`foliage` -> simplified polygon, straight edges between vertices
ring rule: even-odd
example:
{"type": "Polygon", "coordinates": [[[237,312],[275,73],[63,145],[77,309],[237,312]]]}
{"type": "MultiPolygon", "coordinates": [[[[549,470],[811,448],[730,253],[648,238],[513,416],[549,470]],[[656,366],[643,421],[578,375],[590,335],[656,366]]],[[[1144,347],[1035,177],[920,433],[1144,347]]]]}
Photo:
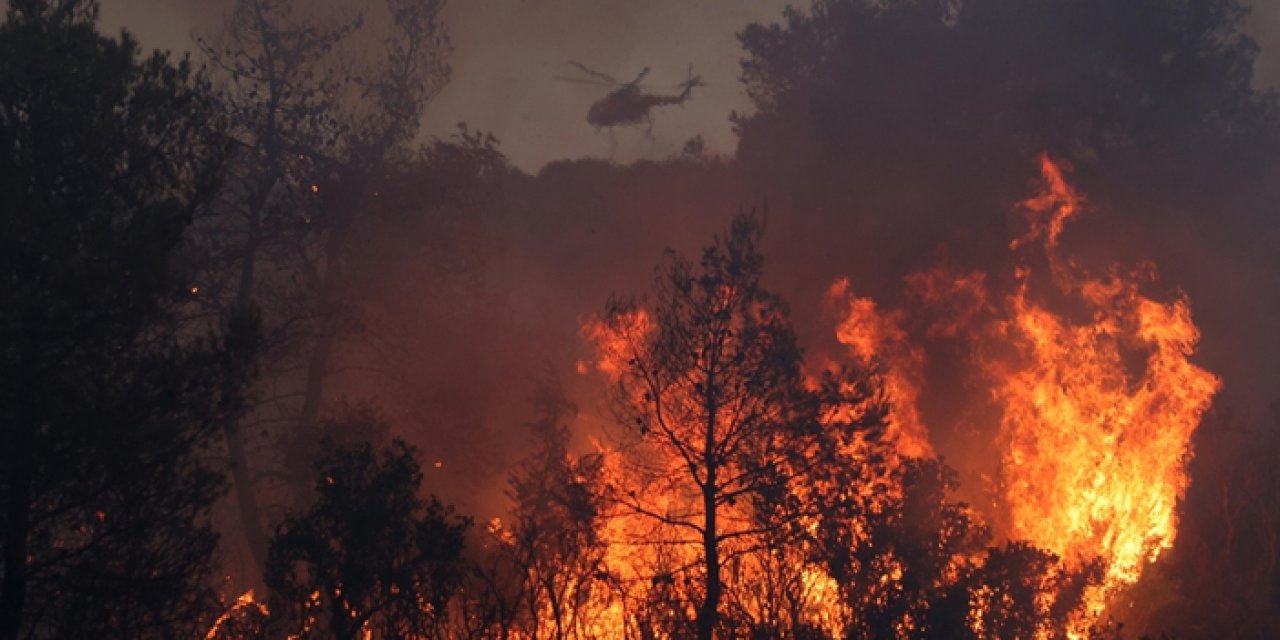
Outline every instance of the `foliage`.
{"type": "Polygon", "coordinates": [[[271,608],[278,625],[302,637],[357,638],[366,630],[381,638],[430,635],[444,620],[447,605],[461,578],[460,557],[469,520],[458,517],[435,497],[419,498],[422,474],[413,449],[398,439],[379,453],[369,443],[346,447],[326,446],[317,464],[316,502],[306,513],[286,518],[271,541],[265,580],[274,593],[271,608]]]}
{"type": "MultiPolygon", "coordinates": [[[[807,11],[788,8],[780,25],[751,25],[739,36],[748,55],[743,64],[743,77],[763,127],[772,122],[825,136],[827,148],[900,161],[903,152],[933,148],[933,154],[955,158],[953,145],[971,145],[972,152],[1020,159],[1045,150],[1082,162],[1092,160],[1132,162],[1131,155],[1174,154],[1187,161],[1206,162],[1184,155],[1194,150],[1239,167],[1274,153],[1277,130],[1274,97],[1252,91],[1253,63],[1259,47],[1241,31],[1248,10],[1239,0],[1146,0],[1139,2],[982,0],[948,3],[847,0],[816,0],[807,11]],[[903,147],[896,153],[885,147],[890,143],[903,147]]],[[[744,147],[754,144],[752,133],[745,130],[744,147]]]]}
{"type": "Polygon", "coordinates": [[[221,34],[199,40],[221,89],[219,96],[234,150],[218,200],[200,219],[188,259],[199,271],[200,295],[194,299],[203,315],[214,317],[251,309],[263,317],[268,350],[264,358],[262,392],[238,431],[226,424],[237,502],[248,548],[257,565],[264,561],[266,507],[282,499],[298,508],[310,500],[309,466],[318,453],[322,417],[334,402],[331,377],[342,366],[374,367],[382,365],[335,363],[349,343],[369,330],[369,303],[382,276],[369,273],[387,266],[389,248],[404,239],[448,238],[450,234],[429,225],[445,223],[446,215],[434,216],[444,196],[414,188],[422,173],[438,171],[433,153],[414,149],[424,107],[448,80],[450,47],[438,0],[386,0],[386,26],[377,34],[360,13],[337,12],[327,17],[305,10],[292,0],[236,0],[221,34]],[[383,41],[377,56],[363,57],[355,47],[378,37],[383,41]],[[261,481],[264,475],[284,481],[277,487],[261,481]],[[423,235],[405,233],[410,225],[423,235]]]}
{"type": "MultiPolygon", "coordinates": [[[[614,403],[619,422],[629,427],[639,444],[629,455],[628,475],[639,479],[623,487],[607,487],[610,497],[623,511],[652,521],[661,531],[650,532],[650,542],[694,545],[698,550],[696,563],[676,559],[675,575],[659,574],[666,580],[684,580],[691,569],[697,584],[686,597],[697,602],[696,626],[699,637],[708,638],[719,624],[723,562],[766,543],[768,535],[802,517],[794,513],[785,521],[755,517],[748,505],[780,494],[780,485],[806,482],[809,469],[823,462],[814,452],[830,445],[831,437],[821,418],[830,406],[867,404],[871,388],[840,378],[849,372],[825,373],[822,394],[806,387],[801,356],[784,301],[761,286],[763,258],[757,248],[762,230],[759,218],[742,214],[734,219],[729,234],[706,249],[697,265],[671,254],[660,273],[649,306],[612,302],[601,343],[618,374],[614,403]]],[[[877,429],[884,413],[872,404],[872,409],[842,424],[849,432],[877,429]]]]}
{"type": "Polygon", "coordinates": [[[600,578],[607,577],[603,563],[603,547],[597,533],[602,508],[596,489],[601,482],[601,461],[598,456],[574,457],[570,454],[568,423],[578,411],[554,387],[544,386],[535,397],[535,404],[543,416],[529,425],[536,447],[510,478],[510,496],[514,505],[511,525],[505,535],[517,565],[525,576],[525,597],[529,618],[536,625],[550,631],[549,637],[557,639],[583,637],[580,617],[588,613],[593,592],[606,588],[600,578]]]}
{"type": "Polygon", "coordinates": [[[195,208],[208,199],[223,152],[208,123],[216,118],[205,84],[184,61],[175,64],[159,53],[145,58],[128,34],[112,40],[95,32],[96,5],[92,2],[31,0],[12,3],[0,31],[0,281],[4,332],[0,373],[0,506],[1,637],[169,637],[190,635],[209,612],[212,557],[217,538],[207,522],[208,508],[222,491],[222,474],[207,460],[215,425],[235,413],[254,344],[254,323],[247,317],[230,318],[221,337],[185,329],[174,312],[189,285],[171,263],[195,208]]]}

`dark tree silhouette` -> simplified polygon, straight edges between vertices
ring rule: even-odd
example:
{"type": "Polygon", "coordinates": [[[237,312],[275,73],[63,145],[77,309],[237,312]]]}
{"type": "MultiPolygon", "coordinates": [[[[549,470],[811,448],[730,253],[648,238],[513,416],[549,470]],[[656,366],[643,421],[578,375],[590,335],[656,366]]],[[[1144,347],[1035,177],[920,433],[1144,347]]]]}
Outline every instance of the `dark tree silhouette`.
{"type": "Polygon", "coordinates": [[[994,161],[1006,155],[1012,163],[1046,150],[1086,166],[1130,164],[1140,159],[1160,164],[1225,162],[1237,168],[1276,158],[1278,134],[1274,96],[1253,91],[1253,62],[1259,47],[1241,31],[1248,9],[1238,0],[1145,0],[1140,2],[975,0],[961,3],[867,2],[860,0],[815,0],[807,10],[787,9],[782,24],[750,26],[739,36],[748,55],[743,64],[744,80],[758,114],[743,120],[743,152],[755,153],[757,142],[780,142],[794,134],[858,162],[857,170],[874,169],[869,163],[880,160],[890,172],[914,157],[952,160],[966,153],[994,161]],[[789,135],[758,137],[774,126],[788,128],[789,135]]]}
{"type": "Polygon", "coordinates": [[[333,394],[325,391],[343,340],[362,329],[364,290],[353,275],[367,257],[359,244],[372,218],[403,216],[404,200],[389,197],[406,173],[424,168],[410,148],[419,126],[423,108],[449,77],[444,58],[450,49],[436,0],[387,0],[388,24],[382,55],[369,64],[349,59],[343,47],[368,30],[361,17],[328,21],[297,9],[293,0],[237,0],[222,33],[200,45],[226,87],[222,99],[236,151],[217,207],[199,222],[204,241],[190,258],[203,268],[201,302],[215,314],[253,308],[263,316],[272,348],[264,363],[264,374],[280,391],[262,395],[247,428],[229,439],[240,519],[252,557],[261,565],[266,546],[257,480],[246,445],[247,436],[265,433],[280,453],[276,477],[282,478],[290,502],[299,507],[310,501],[309,467],[318,450],[320,423],[333,394]]]}
{"type": "Polygon", "coordinates": [[[492,638],[506,640],[529,622],[525,615],[526,584],[521,568],[517,566],[508,546],[499,539],[502,532],[491,524],[486,531],[477,533],[468,543],[467,574],[460,589],[460,596],[454,599],[451,620],[451,637],[472,640],[492,638]]]}
{"type": "MultiPolygon", "coordinates": [[[[801,354],[783,300],[761,286],[763,258],[757,247],[763,228],[753,215],[736,216],[728,234],[706,249],[696,265],[670,253],[656,281],[652,300],[637,304],[614,301],[604,320],[602,346],[619,370],[613,404],[620,421],[642,445],[631,456],[626,487],[610,487],[610,500],[626,512],[646,518],[699,551],[696,567],[674,567],[679,576],[659,576],[654,583],[696,575],[696,634],[703,639],[713,637],[720,622],[725,562],[734,555],[757,549],[772,534],[795,520],[757,518],[751,504],[780,494],[779,484],[801,482],[822,457],[804,455],[830,443],[832,431],[821,420],[826,408],[842,403],[864,405],[873,399],[873,390],[864,383],[827,374],[819,394],[804,382],[801,354]]],[[[878,427],[884,412],[874,406],[846,425],[846,432],[878,427]]],[[[802,509],[788,513],[793,519],[801,517],[802,509]]]]}
{"type": "Polygon", "coordinates": [[[811,550],[839,585],[844,599],[855,614],[844,634],[849,638],[902,637],[937,637],[948,632],[962,638],[970,603],[962,598],[957,615],[945,625],[933,626],[930,621],[946,618],[939,609],[947,605],[946,596],[958,577],[971,570],[990,535],[974,518],[965,505],[948,499],[956,484],[954,473],[935,460],[897,460],[889,453],[882,458],[887,464],[870,465],[836,461],[822,470],[829,474],[813,493],[822,504],[811,550]]]}
{"type": "MultiPolygon", "coordinates": [[[[293,270],[307,297],[298,314],[305,325],[294,348],[306,366],[296,420],[286,434],[286,468],[295,479],[302,475],[319,445],[318,425],[326,399],[326,388],[342,341],[362,329],[365,290],[353,276],[364,256],[358,252],[364,248],[351,241],[376,219],[404,214],[387,192],[396,189],[392,179],[405,180],[406,170],[419,169],[411,144],[420,127],[423,111],[432,97],[447,82],[449,70],[443,59],[450,49],[445,29],[437,16],[444,3],[440,0],[387,0],[391,23],[381,64],[342,76],[338,90],[353,93],[360,109],[339,111],[334,147],[317,162],[318,175],[311,177],[309,189],[315,197],[310,236],[302,238],[295,252],[300,262],[293,270]]],[[[307,494],[295,490],[295,502],[307,494]]]]}
{"type": "Polygon", "coordinates": [[[372,633],[374,638],[430,637],[445,620],[447,606],[462,577],[461,553],[469,520],[457,517],[434,497],[420,498],[422,475],[414,450],[399,439],[380,452],[368,443],[346,447],[326,446],[317,464],[316,502],[307,513],[286,518],[272,540],[265,578],[274,595],[271,609],[278,627],[301,637],[329,637],[345,640],[361,637],[362,629],[372,633]]]}
{"type": "Polygon", "coordinates": [[[253,323],[240,316],[224,340],[181,324],[174,311],[190,283],[170,266],[195,208],[207,200],[222,151],[208,123],[216,118],[208,95],[185,61],[175,64],[159,53],[145,58],[128,34],[112,39],[95,32],[96,3],[76,0],[23,0],[11,3],[0,32],[0,324],[0,569],[0,638],[92,637],[107,638],[191,637],[205,620],[212,594],[208,583],[216,537],[207,523],[208,507],[222,492],[222,475],[209,465],[211,440],[219,422],[235,416],[253,342],[253,323]]]}
{"type": "Polygon", "coordinates": [[[523,572],[525,605],[532,627],[532,637],[547,637],[557,639],[582,638],[592,594],[608,588],[603,545],[597,534],[603,509],[597,488],[601,482],[601,459],[597,456],[574,457],[569,450],[569,424],[577,414],[577,410],[552,383],[542,383],[534,399],[535,408],[543,415],[529,425],[532,432],[533,450],[511,476],[509,495],[514,504],[510,524],[503,537],[516,566],[523,572]]]}
{"type": "MultiPolygon", "coordinates": [[[[213,318],[250,311],[264,317],[266,355],[263,368],[270,373],[296,321],[296,309],[307,296],[292,278],[269,278],[287,272],[297,261],[297,246],[310,236],[315,199],[310,187],[321,170],[320,161],[332,153],[340,129],[335,96],[340,84],[326,66],[329,53],[355,28],[355,24],[317,25],[295,17],[291,0],[237,0],[218,41],[199,40],[213,71],[227,83],[220,102],[234,150],[216,204],[197,220],[188,259],[197,268],[195,305],[213,318]]],[[[227,423],[224,427],[242,530],[255,568],[265,563],[267,540],[248,448],[260,425],[227,423]]]]}
{"type": "Polygon", "coordinates": [[[864,459],[883,461],[871,464],[835,459],[822,467],[812,497],[821,505],[812,521],[817,523],[802,543],[836,582],[852,615],[844,632],[846,638],[991,638],[1064,637],[1068,622],[1081,613],[1085,588],[1098,584],[1102,576],[1100,562],[1069,570],[1052,554],[1019,541],[991,547],[991,533],[968,506],[951,498],[958,484],[955,472],[937,459],[901,459],[889,453],[879,457],[873,453],[864,459]]]}

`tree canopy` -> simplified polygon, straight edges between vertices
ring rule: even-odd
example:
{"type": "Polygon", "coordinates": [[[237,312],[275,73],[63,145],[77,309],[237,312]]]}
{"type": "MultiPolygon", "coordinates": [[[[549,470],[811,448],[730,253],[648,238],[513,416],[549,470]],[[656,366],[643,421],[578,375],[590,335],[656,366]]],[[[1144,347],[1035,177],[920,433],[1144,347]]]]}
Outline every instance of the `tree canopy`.
{"type": "Polygon", "coordinates": [[[251,318],[229,318],[221,334],[186,328],[176,310],[190,286],[172,264],[194,210],[208,199],[223,153],[215,127],[217,116],[204,84],[186,61],[175,63],[161,54],[143,56],[131,37],[105,38],[94,30],[96,7],[92,2],[31,0],[12,3],[0,28],[0,312],[4,325],[0,371],[0,550],[0,637],[170,637],[195,632],[213,602],[209,582],[217,537],[208,524],[208,508],[222,492],[222,476],[208,458],[214,425],[237,411],[255,335],[251,318]]]}

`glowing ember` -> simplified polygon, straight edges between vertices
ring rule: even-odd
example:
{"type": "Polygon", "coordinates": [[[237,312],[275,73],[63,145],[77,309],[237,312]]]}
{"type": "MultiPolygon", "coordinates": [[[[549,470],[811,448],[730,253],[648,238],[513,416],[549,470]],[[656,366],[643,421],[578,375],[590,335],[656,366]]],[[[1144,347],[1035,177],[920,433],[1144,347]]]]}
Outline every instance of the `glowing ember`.
{"type": "Polygon", "coordinates": [[[257,601],[253,590],[251,589],[236,598],[234,602],[215,620],[205,635],[205,640],[215,640],[230,631],[234,638],[235,632],[229,628],[235,619],[250,614],[260,616],[264,618],[269,616],[269,611],[266,605],[257,601]]]}

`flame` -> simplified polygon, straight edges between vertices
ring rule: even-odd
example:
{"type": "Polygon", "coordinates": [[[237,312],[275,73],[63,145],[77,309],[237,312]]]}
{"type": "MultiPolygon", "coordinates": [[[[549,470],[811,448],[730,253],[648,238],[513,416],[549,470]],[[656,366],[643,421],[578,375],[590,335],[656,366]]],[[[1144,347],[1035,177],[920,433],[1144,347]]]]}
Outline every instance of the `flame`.
{"type": "Polygon", "coordinates": [[[644,308],[635,308],[614,314],[608,323],[597,317],[588,318],[580,321],[583,340],[595,348],[596,357],[594,363],[583,360],[578,361],[576,368],[577,372],[584,375],[590,372],[593,368],[611,380],[615,380],[625,371],[632,356],[641,341],[647,339],[654,327],[652,319],[644,308]]]}
{"type": "MultiPolygon", "coordinates": [[[[841,314],[834,333],[849,360],[877,369],[890,405],[886,437],[895,455],[888,476],[875,471],[841,489],[873,510],[901,494],[904,459],[936,456],[922,412],[930,351],[936,344],[958,345],[965,383],[974,387],[967,409],[993,416],[987,435],[1000,471],[993,487],[999,502],[991,519],[1001,538],[1033,549],[1048,570],[1101,566],[1101,584],[1085,593],[1085,610],[1060,630],[1039,626],[1033,637],[1079,636],[1106,611],[1108,603],[1175,542],[1178,501],[1187,488],[1186,462],[1192,454],[1191,438],[1220,385],[1219,378],[1190,362],[1200,337],[1185,294],[1161,302],[1142,291],[1154,277],[1154,268],[1112,269],[1098,278],[1057,255],[1066,223],[1087,210],[1083,196],[1066,180],[1070,168],[1040,156],[1041,190],[1019,204],[1030,230],[1008,244],[1016,259],[1010,291],[999,292],[985,273],[942,266],[906,277],[907,307],[887,310],[870,298],[856,296],[847,278],[829,286],[827,302],[841,314]],[[1042,287],[1035,250],[1042,250],[1051,287],[1042,287]]],[[[595,442],[604,492],[610,497],[595,532],[603,560],[574,585],[573,638],[667,637],[654,627],[670,626],[675,637],[696,614],[701,541],[671,521],[697,516],[700,497],[681,484],[688,462],[639,438],[610,445],[595,442]]],[[[763,545],[745,536],[723,543],[725,615],[784,628],[808,627],[838,638],[858,616],[840,585],[803,545],[763,545]]],[[[656,335],[656,320],[643,307],[581,319],[581,335],[593,354],[576,362],[575,371],[619,382],[636,363],[634,355],[656,335]]],[[[999,583],[977,585],[970,592],[966,623],[979,638],[1000,634],[1000,612],[1012,606],[999,583]]],[[[909,577],[908,562],[893,550],[863,566],[871,599],[891,599],[909,577]]],[[[549,605],[533,603],[526,628],[503,630],[512,638],[554,637],[561,632],[549,605]]],[[[1063,570],[1035,574],[1035,610],[1047,612],[1070,586],[1063,570]]],[[[751,499],[716,507],[723,533],[743,532],[753,525],[751,499]]],[[[940,588],[961,584],[961,574],[994,551],[955,553],[939,576],[940,588]]],[[[242,612],[269,613],[248,591],[219,617],[205,638],[213,640],[242,612]]],[[[486,544],[511,549],[517,538],[499,517],[488,521],[486,544]]],[[[918,636],[921,610],[914,610],[892,620],[894,637],[918,636]]],[[[787,497],[801,504],[812,503],[815,487],[794,481],[787,497]]],[[[866,459],[869,443],[854,440],[841,453],[852,465],[866,459]]],[[[867,406],[832,407],[824,418],[832,423],[854,417],[867,406]]],[[[867,520],[851,523],[849,545],[856,547],[871,537],[867,520]]],[[[304,636],[320,607],[319,591],[304,604],[304,636]]],[[[800,522],[813,534],[817,522],[800,522]]]]}
{"type": "Polygon", "coordinates": [[[1031,237],[1041,236],[1057,285],[1090,313],[1088,321],[1076,322],[1054,313],[1028,295],[1031,269],[1018,270],[1018,289],[1007,301],[1009,317],[996,329],[1017,353],[1013,360],[986,362],[994,399],[1004,408],[999,432],[1003,444],[1003,489],[1012,520],[1012,534],[1052,551],[1072,564],[1098,557],[1105,563],[1103,592],[1091,597],[1094,612],[1099,612],[1110,592],[1139,580],[1143,567],[1173,545],[1177,521],[1176,505],[1189,483],[1184,466],[1192,453],[1190,439],[1220,385],[1219,378],[1189,362],[1200,336],[1185,295],[1164,303],[1141,294],[1138,283],[1154,276],[1150,267],[1094,279],[1064,269],[1054,253],[1063,222],[1080,211],[1082,200],[1065,182],[1061,169],[1042,157],[1043,194],[1022,203],[1033,219],[1031,237]]]}
{"type": "MultiPolygon", "coordinates": [[[[702,510],[701,496],[689,489],[687,463],[670,450],[641,439],[626,443],[625,450],[595,441],[595,453],[603,462],[602,476],[612,505],[601,521],[598,536],[604,548],[604,563],[617,589],[594,592],[579,615],[583,620],[584,638],[622,638],[657,633],[652,627],[654,619],[693,621],[696,615],[696,581],[685,583],[689,567],[699,567],[703,542],[683,527],[663,521],[662,515],[678,514],[688,519],[702,510]]],[[[843,610],[836,582],[797,548],[776,548],[761,554],[754,539],[747,537],[721,542],[720,554],[727,559],[721,569],[726,578],[724,601],[733,605],[738,614],[757,621],[772,620],[824,630],[831,637],[838,637],[849,613],[843,610]],[[784,599],[793,605],[787,611],[775,610],[784,599]],[[785,598],[776,593],[767,598],[768,588],[785,592],[785,598]]],[[[656,327],[650,312],[639,307],[611,314],[607,320],[592,316],[581,321],[581,336],[593,349],[593,358],[577,361],[578,373],[597,372],[615,383],[634,363],[634,354],[654,336],[656,327]]],[[[744,499],[716,508],[722,534],[744,533],[755,527],[752,500],[744,499]]],[[[532,637],[551,635],[542,620],[532,637]]]]}
{"type": "Polygon", "coordinates": [[[257,601],[253,588],[238,596],[235,600],[223,613],[218,616],[205,635],[205,640],[215,640],[233,618],[249,613],[255,614],[267,618],[270,614],[266,605],[257,601]]]}
{"type": "MultiPolygon", "coordinates": [[[[1164,303],[1143,294],[1139,285],[1155,278],[1150,265],[1126,271],[1113,268],[1105,277],[1089,277],[1056,253],[1066,223],[1085,210],[1085,198],[1065,179],[1069,168],[1041,155],[1041,191],[1020,204],[1030,229],[1009,246],[1022,251],[1037,240],[1062,299],[1051,302],[1033,296],[1038,275],[1025,256],[1014,270],[1015,291],[992,305],[985,273],[958,273],[943,267],[909,276],[907,282],[913,301],[932,318],[925,334],[930,337],[970,340],[968,364],[984,382],[1000,416],[995,444],[1002,464],[998,489],[1009,523],[1005,538],[1025,541],[1058,555],[1068,566],[1079,567],[1100,559],[1104,570],[1103,584],[1085,597],[1090,614],[1098,617],[1117,590],[1138,580],[1144,567],[1174,544],[1178,501],[1188,486],[1185,464],[1192,454],[1191,437],[1221,384],[1217,377],[1189,361],[1200,338],[1185,294],[1164,303]],[[1053,309],[1067,304],[1086,313],[1060,314],[1053,309]]],[[[914,404],[921,395],[925,354],[901,328],[907,317],[905,310],[880,311],[872,300],[852,296],[846,279],[831,285],[830,298],[845,302],[845,315],[836,336],[858,360],[880,358],[894,418],[908,445],[928,439],[914,404]]],[[[1091,621],[1077,621],[1077,632],[1091,621]]]]}
{"type": "Polygon", "coordinates": [[[1068,164],[1056,162],[1046,154],[1040,154],[1039,159],[1043,187],[1040,193],[1020,203],[1020,208],[1024,209],[1030,227],[1027,234],[1010,242],[1010,248],[1016,249],[1037,239],[1042,239],[1046,249],[1051,252],[1057,247],[1060,236],[1068,220],[1078,215],[1083,209],[1085,202],[1083,197],[1066,181],[1065,172],[1072,170],[1068,164]]]}
{"type": "Polygon", "coordinates": [[[923,377],[924,353],[920,347],[913,345],[900,325],[904,314],[878,312],[874,300],[853,296],[848,279],[841,278],[828,289],[828,302],[834,306],[843,304],[846,313],[836,330],[837,340],[847,347],[852,358],[865,366],[874,366],[877,362],[881,364],[884,385],[891,409],[886,437],[894,443],[897,452],[908,457],[932,457],[933,451],[928,439],[928,433],[919,413],[918,407],[923,377]]]}
{"type": "MultiPolygon", "coordinates": [[[[1152,279],[1155,269],[1113,270],[1102,278],[1089,277],[1057,253],[1066,224],[1086,210],[1084,197],[1066,180],[1069,167],[1040,156],[1041,190],[1020,204],[1030,230],[1009,244],[1017,258],[1011,294],[992,295],[986,274],[940,267],[907,277],[908,302],[928,320],[916,323],[907,309],[882,309],[872,299],[855,295],[847,278],[830,285],[827,302],[841,313],[834,335],[854,362],[878,369],[890,407],[887,436],[898,456],[935,456],[919,406],[925,387],[928,339],[968,342],[964,365],[979,386],[973,405],[994,402],[998,417],[992,445],[1002,465],[997,489],[1004,513],[991,514],[1005,527],[1000,536],[1052,552],[1070,571],[1101,564],[1102,583],[1085,594],[1085,610],[1060,631],[1078,635],[1098,618],[1118,590],[1137,581],[1144,567],[1173,545],[1177,520],[1176,506],[1188,483],[1184,465],[1191,454],[1190,439],[1219,386],[1218,378],[1190,362],[1199,338],[1186,296],[1163,302],[1142,294],[1140,285],[1152,279]],[[1034,295],[1039,275],[1027,251],[1040,247],[1059,299],[1044,300],[1034,295]],[[1054,311],[1067,304],[1085,314],[1054,311]]],[[[638,583],[667,567],[696,562],[698,548],[672,532],[637,518],[613,517],[604,525],[609,565],[626,581],[638,583]],[[660,542],[661,554],[635,541],[660,542]]],[[[584,321],[581,335],[595,347],[596,359],[579,362],[578,372],[598,371],[613,381],[625,373],[636,346],[653,332],[653,319],[641,308],[601,321],[584,321]]],[[[812,596],[801,609],[806,622],[834,631],[855,612],[842,610],[838,587],[822,569],[795,558],[790,565],[801,591],[812,596]]],[[[615,464],[608,477],[647,498],[647,508],[660,513],[686,510],[685,497],[661,487],[639,485],[615,464]]],[[[763,585],[780,578],[768,555],[744,554],[735,571],[744,584],[763,585]]],[[[998,593],[976,590],[969,625],[981,635],[998,593]]],[[[681,461],[660,459],[650,450],[648,464],[678,476],[681,461]]],[[[901,579],[901,569],[889,563],[880,578],[885,588],[901,579]]],[[[764,615],[768,602],[748,598],[737,605],[764,615]]],[[[892,490],[884,477],[857,492],[892,490]]],[[[897,623],[904,634],[915,624],[908,616],[897,623]]],[[[796,499],[805,501],[807,488],[794,487],[796,499]]],[[[624,617],[627,605],[605,607],[624,617]]],[[[626,620],[614,618],[615,629],[624,628],[626,620]]],[[[1056,588],[1045,582],[1042,598],[1056,588]]],[[[855,442],[851,460],[860,455],[855,442]]]]}

